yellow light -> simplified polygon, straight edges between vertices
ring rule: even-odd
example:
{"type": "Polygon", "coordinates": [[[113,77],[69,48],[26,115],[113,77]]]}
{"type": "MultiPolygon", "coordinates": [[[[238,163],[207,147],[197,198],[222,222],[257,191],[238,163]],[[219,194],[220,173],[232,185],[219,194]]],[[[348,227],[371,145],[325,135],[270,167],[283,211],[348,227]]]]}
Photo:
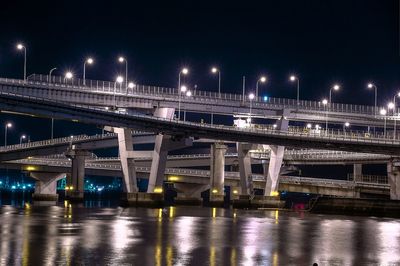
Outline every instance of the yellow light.
{"type": "Polygon", "coordinates": [[[279,218],[279,212],[277,209],[275,212],[275,224],[278,224],[279,218]]]}
{"type": "Polygon", "coordinates": [[[172,218],[174,217],[174,207],[171,206],[169,212],[169,217],[172,218]]]}
{"type": "Polygon", "coordinates": [[[69,190],[69,187],[67,186],[66,185],[65,190],[69,190]]]}
{"type": "Polygon", "coordinates": [[[279,192],[277,191],[272,191],[270,195],[273,196],[279,196],[279,192]]]}
{"type": "Polygon", "coordinates": [[[215,194],[219,192],[218,191],[217,189],[213,189],[212,192],[213,193],[215,194]]]}
{"type": "Polygon", "coordinates": [[[36,167],[32,166],[27,166],[26,169],[28,171],[32,171],[36,170],[36,167]]]}
{"type": "Polygon", "coordinates": [[[69,189],[72,190],[75,188],[72,186],[70,186],[69,189]]]}
{"type": "Polygon", "coordinates": [[[154,188],[154,193],[162,193],[163,192],[163,188],[159,187],[155,187],[157,188],[154,188]]]}
{"type": "Polygon", "coordinates": [[[238,191],[237,190],[233,190],[233,194],[238,194],[238,191]]]}
{"type": "Polygon", "coordinates": [[[233,214],[234,219],[235,218],[236,218],[237,215],[235,211],[233,214]]]}
{"type": "Polygon", "coordinates": [[[31,207],[29,203],[25,203],[25,205],[26,209],[30,209],[30,207],[31,207]]]}
{"type": "Polygon", "coordinates": [[[158,212],[158,218],[161,218],[162,216],[162,208],[160,208],[158,212]]]}
{"type": "Polygon", "coordinates": [[[212,217],[215,218],[216,216],[216,208],[214,208],[216,207],[212,208],[212,217]]]}
{"type": "Polygon", "coordinates": [[[179,181],[180,179],[180,177],[176,176],[169,176],[168,179],[170,181],[179,181]]]}
{"type": "Polygon", "coordinates": [[[64,200],[64,207],[67,208],[68,206],[68,200],[64,200]]]}

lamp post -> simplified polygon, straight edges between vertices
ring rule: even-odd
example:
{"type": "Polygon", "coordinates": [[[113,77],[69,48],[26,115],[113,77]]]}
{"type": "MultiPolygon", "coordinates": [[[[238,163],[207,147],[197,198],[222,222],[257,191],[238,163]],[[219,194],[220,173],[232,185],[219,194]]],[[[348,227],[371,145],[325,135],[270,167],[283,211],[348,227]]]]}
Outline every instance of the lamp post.
{"type": "Polygon", "coordinates": [[[22,141],[26,139],[26,135],[21,135],[20,140],[20,146],[22,143],[22,141]]]}
{"type": "MultiPolygon", "coordinates": [[[[186,91],[186,97],[191,97],[192,96],[192,92],[189,90],[190,91],[186,91]]],[[[184,121],[186,121],[186,110],[184,110],[184,121]]]]}
{"type": "Polygon", "coordinates": [[[17,45],[17,49],[19,50],[23,50],[24,52],[24,80],[26,83],[26,76],[27,70],[26,72],[27,64],[27,50],[25,46],[21,43],[20,43],[18,44],[17,45]]]}
{"type": "MultiPolygon", "coordinates": [[[[118,59],[119,62],[121,63],[125,62],[125,81],[128,82],[128,62],[126,58],[121,56],[118,59]]],[[[127,84],[126,87],[127,89],[127,84]]]]}
{"type": "Polygon", "coordinates": [[[259,82],[265,83],[266,81],[266,77],[264,76],[262,76],[257,80],[256,85],[256,91],[255,96],[257,99],[259,95],[258,92],[259,82]]]}
{"type": "Polygon", "coordinates": [[[187,89],[188,88],[184,85],[182,85],[179,90],[178,105],[178,120],[180,120],[181,106],[181,95],[182,93],[186,93],[187,89]]]}
{"type": "MultiPolygon", "coordinates": [[[[329,111],[331,110],[332,96],[332,90],[337,91],[341,88],[340,87],[338,84],[335,84],[330,88],[329,93],[329,103],[328,107],[329,111]]],[[[326,130],[327,128],[326,135],[328,131],[328,113],[326,116],[326,130]]]]}
{"type": "Polygon", "coordinates": [[[53,68],[49,71],[48,82],[49,83],[51,83],[52,82],[51,77],[53,71],[57,69],[58,68],[53,68]]]}
{"type": "Polygon", "coordinates": [[[377,112],[377,87],[376,85],[372,83],[368,83],[367,86],[367,88],[372,89],[373,87],[375,96],[374,99],[374,115],[376,118],[377,112]]]}
{"type": "Polygon", "coordinates": [[[73,73],[69,71],[68,70],[65,74],[64,81],[66,84],[68,79],[69,80],[70,79],[71,81],[73,77],[73,73]]]}
{"type": "Polygon", "coordinates": [[[387,112],[386,109],[381,109],[380,111],[380,115],[384,116],[384,137],[386,137],[386,116],[387,112]]]}
{"type": "Polygon", "coordinates": [[[113,98],[114,102],[114,110],[116,110],[116,84],[118,83],[120,84],[120,88],[124,80],[122,76],[117,76],[116,81],[114,84],[114,98],[113,96],[114,100],[113,98]]]}
{"type": "MultiPolygon", "coordinates": [[[[187,75],[189,71],[188,72],[188,68],[185,67],[181,69],[178,75],[178,106],[178,120],[180,120],[180,112],[181,96],[182,89],[181,86],[181,75],[187,75]]],[[[186,86],[184,86],[185,90],[184,93],[186,90],[186,86]]]]}
{"type": "Polygon", "coordinates": [[[7,136],[8,128],[11,128],[12,127],[12,123],[8,122],[5,124],[5,145],[3,146],[7,146],[7,136]]]}
{"type": "Polygon", "coordinates": [[[215,74],[218,73],[218,88],[219,98],[221,98],[221,73],[219,69],[215,67],[212,67],[211,72],[215,74]]]}
{"type": "Polygon", "coordinates": [[[251,119],[252,113],[252,101],[254,100],[255,96],[253,93],[250,93],[248,97],[249,97],[250,102],[249,117],[249,123],[251,126],[251,122],[252,118],[251,119]]]}
{"type": "Polygon", "coordinates": [[[350,127],[350,123],[349,122],[345,122],[343,125],[343,132],[345,136],[346,134],[346,128],[350,127]]]}
{"type": "MultiPolygon", "coordinates": [[[[132,90],[132,94],[133,94],[133,90],[136,86],[137,85],[133,82],[129,82],[128,84],[128,88],[132,90]]],[[[128,94],[128,90],[127,89],[126,94],[128,94]]]]}
{"type": "Polygon", "coordinates": [[[94,60],[93,59],[89,57],[90,58],[88,58],[84,61],[83,70],[83,85],[86,85],[86,80],[85,82],[86,76],[86,64],[90,64],[89,65],[93,64],[94,60]]]}
{"type": "Polygon", "coordinates": [[[326,125],[325,127],[326,133],[328,129],[328,116],[327,107],[328,101],[327,99],[323,99],[322,102],[323,106],[324,104],[325,114],[326,125]]]}
{"type": "Polygon", "coordinates": [[[295,82],[296,80],[297,84],[297,110],[299,106],[299,88],[300,90],[299,85],[299,78],[297,76],[293,75],[290,76],[290,81],[295,82]]]}

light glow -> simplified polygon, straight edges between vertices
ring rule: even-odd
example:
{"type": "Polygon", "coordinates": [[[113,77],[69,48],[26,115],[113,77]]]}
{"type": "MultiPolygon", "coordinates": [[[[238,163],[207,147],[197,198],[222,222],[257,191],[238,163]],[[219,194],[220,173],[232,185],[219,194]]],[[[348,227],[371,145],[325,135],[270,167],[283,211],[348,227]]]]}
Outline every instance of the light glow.
{"type": "Polygon", "coordinates": [[[219,70],[215,67],[214,66],[211,70],[212,73],[217,73],[218,71],[219,70]]]}
{"type": "Polygon", "coordinates": [[[187,91],[186,94],[187,97],[191,97],[192,96],[192,92],[191,91],[187,91]]]}
{"type": "Polygon", "coordinates": [[[121,56],[118,58],[118,61],[122,63],[123,62],[125,61],[125,58],[121,56]]]}
{"type": "Polygon", "coordinates": [[[93,64],[94,62],[95,61],[91,58],[89,58],[85,61],[89,64],[93,64]]]}
{"type": "Polygon", "coordinates": [[[122,76],[117,76],[116,81],[118,83],[122,83],[124,80],[122,76]]]}
{"type": "Polygon", "coordinates": [[[261,75],[260,80],[262,83],[266,82],[266,77],[265,76],[262,76],[261,75]]]}
{"type": "Polygon", "coordinates": [[[68,71],[67,73],[66,71],[65,77],[66,79],[70,79],[74,77],[73,76],[72,72],[68,71]]]}
{"type": "Polygon", "coordinates": [[[137,85],[135,83],[131,82],[129,82],[128,87],[128,88],[132,89],[137,85]]]}
{"type": "Polygon", "coordinates": [[[336,84],[333,86],[333,89],[337,91],[338,90],[340,89],[340,85],[336,84]]]}
{"type": "Polygon", "coordinates": [[[325,105],[329,102],[328,101],[327,99],[323,99],[322,102],[323,105],[325,105]]]}
{"type": "Polygon", "coordinates": [[[185,75],[188,74],[189,71],[188,68],[184,68],[180,71],[185,75]]]}
{"type": "Polygon", "coordinates": [[[387,113],[386,109],[381,109],[380,112],[381,115],[386,115],[387,113]]]}
{"type": "Polygon", "coordinates": [[[290,81],[295,81],[297,79],[296,76],[292,75],[290,77],[290,81]]]}
{"type": "Polygon", "coordinates": [[[181,91],[181,92],[185,93],[187,91],[187,87],[184,85],[182,85],[180,89],[181,91]]]}
{"type": "Polygon", "coordinates": [[[163,188],[161,187],[157,187],[155,188],[154,189],[154,193],[162,193],[163,192],[163,188]]]}
{"type": "Polygon", "coordinates": [[[249,96],[248,96],[250,100],[253,100],[255,97],[256,96],[252,93],[250,93],[249,96]]]}
{"type": "Polygon", "coordinates": [[[17,43],[17,49],[22,50],[24,48],[23,44],[19,43],[18,45],[17,43]]]}

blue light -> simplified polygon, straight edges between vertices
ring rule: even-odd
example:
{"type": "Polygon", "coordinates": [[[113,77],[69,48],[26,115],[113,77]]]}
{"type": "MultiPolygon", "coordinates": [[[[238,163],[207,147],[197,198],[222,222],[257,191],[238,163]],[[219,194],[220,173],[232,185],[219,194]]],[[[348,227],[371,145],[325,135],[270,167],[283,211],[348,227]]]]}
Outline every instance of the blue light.
{"type": "Polygon", "coordinates": [[[264,100],[265,102],[268,101],[268,96],[264,96],[263,98],[263,102],[264,100]]]}
{"type": "Polygon", "coordinates": [[[21,187],[24,189],[27,187],[25,186],[21,187]]]}
{"type": "Polygon", "coordinates": [[[10,188],[12,189],[16,189],[16,186],[14,185],[10,188]]]}
{"type": "Polygon", "coordinates": [[[0,184],[2,184],[2,181],[0,181],[0,184]]]}

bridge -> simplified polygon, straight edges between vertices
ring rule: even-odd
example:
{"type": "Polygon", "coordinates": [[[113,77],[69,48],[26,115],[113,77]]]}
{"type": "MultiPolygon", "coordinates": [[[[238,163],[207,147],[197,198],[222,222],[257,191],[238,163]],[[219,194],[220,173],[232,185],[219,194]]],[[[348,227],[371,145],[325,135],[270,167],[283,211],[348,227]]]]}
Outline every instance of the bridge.
{"type": "MultiPolygon", "coordinates": [[[[26,81],[11,79],[0,79],[0,107],[2,111],[35,115],[52,118],[69,120],[108,127],[117,134],[113,138],[117,137],[125,191],[129,193],[137,193],[136,179],[137,175],[135,166],[140,160],[137,155],[140,151],[133,151],[132,129],[151,133],[155,143],[151,161],[148,193],[161,192],[169,151],[191,146],[195,140],[208,139],[214,140],[209,157],[211,191],[215,191],[210,198],[219,201],[223,195],[227,143],[236,143],[239,172],[240,194],[246,195],[252,194],[253,182],[248,180],[251,174],[251,160],[270,161],[263,164],[266,178],[264,193],[266,197],[276,194],[278,187],[279,174],[282,163],[288,161],[299,164],[319,158],[319,163],[356,163],[355,173],[359,174],[360,162],[372,162],[387,163],[391,195],[392,200],[400,197],[400,185],[398,178],[397,158],[399,154],[400,140],[395,132],[387,130],[388,124],[395,123],[398,117],[377,115],[375,107],[332,103],[329,107],[320,102],[306,101],[297,102],[293,100],[273,98],[259,98],[252,101],[241,95],[229,94],[218,94],[202,91],[195,91],[192,97],[180,96],[177,89],[138,85],[133,89],[118,88],[115,83],[86,80],[88,86],[83,86],[78,79],[68,84],[54,77],[50,81],[47,76],[33,75],[26,81]],[[185,112],[204,114],[216,114],[226,117],[228,121],[243,117],[260,120],[256,125],[253,121],[244,126],[220,125],[178,120],[173,117],[179,104],[185,112]],[[332,128],[314,130],[289,126],[289,121],[305,122],[312,121],[330,124],[332,128]],[[349,131],[338,129],[337,124],[348,122],[366,128],[366,131],[349,131]],[[283,152],[288,148],[304,150],[303,154],[283,152]],[[370,126],[378,127],[375,134],[369,131],[370,126]],[[272,120],[276,122],[273,126],[269,124],[272,120]]],[[[85,148],[83,143],[79,145],[69,145],[67,154],[72,160],[72,173],[76,173],[71,182],[77,184],[77,197],[82,197],[80,182],[90,147],[85,148]]],[[[9,155],[16,153],[11,151],[3,153],[9,155]]],[[[110,146],[115,144],[110,136],[110,146]]],[[[58,151],[65,149],[66,141],[63,147],[58,151]]],[[[17,159],[17,156],[7,158],[17,159]]]]}

